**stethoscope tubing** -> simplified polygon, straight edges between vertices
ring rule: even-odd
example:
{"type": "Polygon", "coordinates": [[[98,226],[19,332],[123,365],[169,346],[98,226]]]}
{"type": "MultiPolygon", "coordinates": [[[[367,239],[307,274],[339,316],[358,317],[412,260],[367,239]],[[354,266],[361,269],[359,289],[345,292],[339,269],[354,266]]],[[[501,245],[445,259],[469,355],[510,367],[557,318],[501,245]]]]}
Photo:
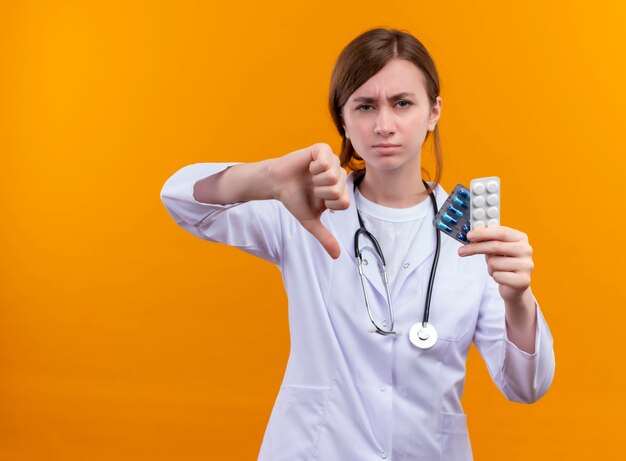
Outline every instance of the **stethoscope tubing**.
{"type": "MultiPolygon", "coordinates": [[[[431,269],[427,291],[424,310],[424,314],[422,323],[424,328],[428,324],[431,300],[436,271],[437,270],[441,244],[441,238],[439,229],[435,229],[436,237],[436,248],[432,266],[431,269]]],[[[434,191],[431,191],[430,196],[435,215],[437,214],[438,208],[434,191]]],[[[428,188],[427,182],[423,181],[426,187],[428,188]]]]}
{"type": "MultiPolygon", "coordinates": [[[[398,334],[394,329],[394,317],[392,304],[386,271],[386,265],[383,252],[377,240],[366,228],[358,209],[357,210],[357,215],[360,227],[356,232],[354,237],[355,255],[357,262],[359,274],[369,318],[375,328],[375,332],[383,335],[398,334]],[[390,320],[390,329],[386,330],[379,327],[373,317],[369,303],[363,278],[362,261],[362,256],[359,246],[359,237],[362,235],[369,239],[374,246],[374,248],[381,260],[383,268],[382,273],[386,294],[390,320]]],[[[439,230],[435,228],[436,238],[436,249],[430,273],[425,302],[422,325],[425,329],[428,323],[430,311],[430,306],[436,271],[438,264],[441,242],[439,230]]],[[[434,191],[429,193],[435,216],[438,209],[434,191]]],[[[354,179],[354,191],[363,178],[364,174],[354,179]]],[[[429,186],[423,179],[422,182],[428,190],[429,186]]]]}

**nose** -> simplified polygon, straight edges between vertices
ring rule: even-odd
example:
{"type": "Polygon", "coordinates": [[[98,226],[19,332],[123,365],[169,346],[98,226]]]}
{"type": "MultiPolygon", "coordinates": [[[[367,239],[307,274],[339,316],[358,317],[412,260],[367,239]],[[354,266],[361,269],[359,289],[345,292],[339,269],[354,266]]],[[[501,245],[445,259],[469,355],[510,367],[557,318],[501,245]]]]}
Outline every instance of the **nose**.
{"type": "Polygon", "coordinates": [[[385,107],[381,107],[377,114],[375,128],[375,133],[379,135],[387,137],[395,132],[395,127],[393,119],[393,114],[390,110],[385,107]]]}

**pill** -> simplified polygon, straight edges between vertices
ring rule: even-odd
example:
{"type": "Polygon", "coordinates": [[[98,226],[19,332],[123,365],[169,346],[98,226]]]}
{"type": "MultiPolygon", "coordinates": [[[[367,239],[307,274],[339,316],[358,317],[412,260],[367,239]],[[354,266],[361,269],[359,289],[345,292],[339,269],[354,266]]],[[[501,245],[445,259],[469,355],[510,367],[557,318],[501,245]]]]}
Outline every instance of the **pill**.
{"type": "Polygon", "coordinates": [[[489,193],[493,193],[498,191],[498,183],[495,181],[489,181],[487,185],[487,190],[489,193]]]}
{"type": "Polygon", "coordinates": [[[444,213],[442,217],[445,222],[454,225],[458,224],[458,221],[450,216],[446,213],[444,213]]]}
{"type": "Polygon", "coordinates": [[[479,195],[484,193],[485,189],[485,188],[484,184],[480,183],[476,183],[473,187],[472,190],[475,194],[479,195]]]}
{"type": "Polygon", "coordinates": [[[484,206],[485,202],[485,198],[482,196],[476,196],[473,201],[473,205],[476,207],[480,207],[484,206]]]}
{"type": "Polygon", "coordinates": [[[457,206],[467,209],[469,208],[468,204],[456,197],[453,198],[453,203],[457,206]]]}
{"type": "Polygon", "coordinates": [[[472,229],[488,226],[500,225],[500,209],[501,203],[500,191],[501,189],[500,178],[496,176],[471,179],[470,185],[470,204],[471,202],[470,213],[473,219],[468,223],[472,229]]]}
{"type": "Polygon", "coordinates": [[[470,211],[471,213],[470,202],[473,198],[469,188],[461,184],[457,184],[440,208],[432,221],[432,225],[439,231],[464,245],[470,243],[467,237],[467,234],[471,228],[470,211]]]}
{"type": "Polygon", "coordinates": [[[444,222],[439,221],[438,223],[438,227],[443,230],[447,232],[451,232],[453,230],[450,227],[443,223],[444,222]]]}
{"type": "Polygon", "coordinates": [[[479,220],[484,218],[485,217],[485,213],[484,209],[480,208],[475,210],[474,211],[473,218],[477,219],[479,220]]]}

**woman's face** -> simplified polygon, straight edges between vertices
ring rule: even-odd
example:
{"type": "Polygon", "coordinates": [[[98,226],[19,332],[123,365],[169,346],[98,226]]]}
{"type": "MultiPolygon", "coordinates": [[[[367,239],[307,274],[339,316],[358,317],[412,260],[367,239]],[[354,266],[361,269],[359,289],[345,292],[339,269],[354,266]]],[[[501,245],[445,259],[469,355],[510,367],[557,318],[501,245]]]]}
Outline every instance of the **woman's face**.
{"type": "Polygon", "coordinates": [[[342,108],[343,127],[356,152],[365,160],[368,169],[393,170],[405,166],[416,168],[419,176],[421,148],[428,131],[433,131],[441,112],[441,98],[437,97],[436,104],[431,108],[427,95],[423,74],[414,64],[404,59],[394,58],[353,93],[342,108]],[[390,144],[394,147],[381,147],[380,144],[390,144]]]}

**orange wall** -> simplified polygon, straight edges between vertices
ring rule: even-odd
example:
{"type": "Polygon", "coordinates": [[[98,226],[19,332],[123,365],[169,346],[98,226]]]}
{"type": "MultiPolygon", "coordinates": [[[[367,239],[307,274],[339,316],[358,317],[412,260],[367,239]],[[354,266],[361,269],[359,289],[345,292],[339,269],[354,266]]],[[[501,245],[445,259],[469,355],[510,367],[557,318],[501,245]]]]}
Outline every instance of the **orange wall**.
{"type": "Polygon", "coordinates": [[[626,69],[624,62],[626,10],[622,2],[353,1],[292,5],[274,0],[247,4],[198,1],[39,1],[1,2],[0,7],[0,248],[0,460],[155,460],[255,459],[288,355],[286,300],[277,268],[237,250],[205,242],[178,228],[160,203],[159,192],[167,177],[185,164],[207,161],[252,161],[280,155],[319,141],[340,147],[325,106],[330,72],[340,50],[356,35],[376,25],[406,29],[422,40],[433,54],[442,78],[443,115],[440,124],[446,161],[443,184],[448,189],[471,178],[496,174],[503,179],[503,224],[526,231],[536,252],[533,285],[555,338],[557,369],[554,384],[547,396],[531,407],[507,402],[491,382],[479,356],[472,351],[464,401],[477,460],[612,459],[626,423],[625,410],[623,340],[626,325],[623,258],[625,137],[626,69]]]}

